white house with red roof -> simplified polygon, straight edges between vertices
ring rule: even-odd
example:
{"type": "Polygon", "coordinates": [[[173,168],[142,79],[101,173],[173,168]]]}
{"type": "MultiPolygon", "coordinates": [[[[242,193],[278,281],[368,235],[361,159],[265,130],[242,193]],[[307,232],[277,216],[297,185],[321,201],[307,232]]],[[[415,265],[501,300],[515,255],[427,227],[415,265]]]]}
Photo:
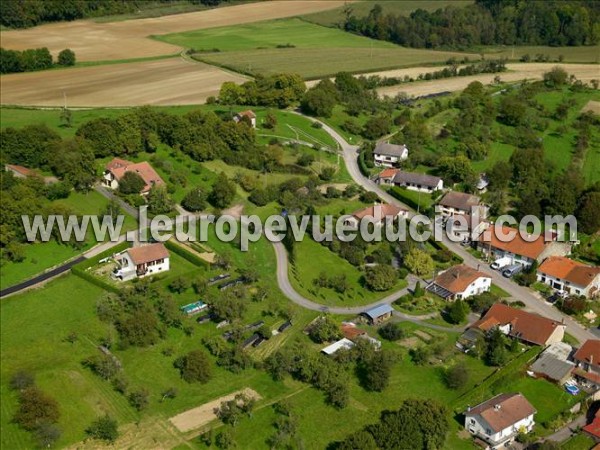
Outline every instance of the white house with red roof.
{"type": "Polygon", "coordinates": [[[491,287],[491,277],[466,265],[456,265],[440,273],[426,289],[447,300],[463,299],[489,291],[491,287]]]}
{"type": "Polygon", "coordinates": [[[142,195],[147,195],[152,187],[157,186],[165,185],[165,183],[152,166],[147,161],[136,163],[119,158],[115,158],[106,165],[102,180],[103,185],[111,189],[118,189],[120,181],[127,172],[133,172],[140,176],[145,183],[140,193],[142,195]]]}
{"type": "Polygon", "coordinates": [[[503,225],[497,231],[495,225],[491,225],[480,236],[478,242],[478,248],[486,255],[494,259],[507,257],[511,260],[511,264],[520,264],[526,267],[530,267],[534,260],[540,262],[551,256],[564,256],[570,253],[571,245],[567,242],[558,242],[556,232],[549,232],[537,235],[529,233],[521,233],[520,230],[503,225]]]}
{"type": "Polygon", "coordinates": [[[253,128],[256,128],[256,114],[251,110],[247,110],[238,113],[234,115],[233,120],[237,123],[238,123],[244,120],[247,120],[253,128]]]}
{"type": "Polygon", "coordinates": [[[587,340],[576,352],[573,357],[574,362],[576,366],[573,370],[575,377],[583,383],[596,390],[600,388],[600,340],[593,339],[591,340],[587,340]]]}
{"type": "Polygon", "coordinates": [[[509,337],[517,339],[525,343],[535,345],[546,346],[563,340],[566,325],[562,322],[558,322],[554,320],[500,303],[496,303],[487,311],[483,317],[469,326],[468,329],[473,329],[485,333],[496,328],[509,337]]]}
{"type": "Polygon", "coordinates": [[[135,278],[139,278],[168,271],[170,269],[169,252],[161,242],[133,247],[126,250],[115,257],[115,259],[120,267],[113,272],[112,277],[118,279],[125,281],[135,278]]]}
{"type": "Polygon", "coordinates": [[[465,417],[465,429],[472,435],[485,444],[484,448],[495,449],[506,448],[515,438],[520,433],[529,433],[535,425],[534,417],[537,412],[531,403],[520,393],[511,393],[498,395],[473,407],[469,407],[464,413],[465,417]]]}
{"type": "Polygon", "coordinates": [[[358,228],[362,220],[368,221],[378,226],[383,226],[388,219],[394,221],[399,217],[408,218],[408,211],[402,208],[389,204],[377,204],[354,212],[350,216],[345,219],[344,224],[350,227],[358,228]]]}
{"type": "Polygon", "coordinates": [[[537,280],[550,286],[554,289],[572,295],[581,295],[590,298],[596,297],[600,295],[600,267],[589,266],[566,257],[558,256],[551,256],[545,260],[539,267],[537,271],[537,280]]]}

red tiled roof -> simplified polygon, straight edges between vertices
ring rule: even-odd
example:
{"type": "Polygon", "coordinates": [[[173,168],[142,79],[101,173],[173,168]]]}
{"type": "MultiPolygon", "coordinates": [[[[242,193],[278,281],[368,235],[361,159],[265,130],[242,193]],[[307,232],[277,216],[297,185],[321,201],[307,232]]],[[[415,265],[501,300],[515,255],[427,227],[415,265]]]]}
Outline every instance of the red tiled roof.
{"type": "Polygon", "coordinates": [[[169,253],[165,246],[161,243],[155,243],[138,247],[134,247],[127,250],[130,257],[135,265],[144,264],[150,262],[168,258],[169,257],[169,253]]]}
{"type": "Polygon", "coordinates": [[[513,238],[506,242],[499,239],[495,232],[495,226],[491,225],[481,236],[479,240],[483,245],[499,249],[513,254],[527,257],[536,260],[545,248],[547,242],[554,240],[555,234],[545,236],[541,235],[531,242],[524,240],[518,230],[507,226],[502,226],[502,233],[506,236],[502,239],[513,238]]]}
{"type": "Polygon", "coordinates": [[[574,368],[572,373],[578,376],[586,379],[598,385],[600,385],[600,375],[597,374],[593,372],[589,372],[584,370],[580,368],[574,368]]]}
{"type": "Polygon", "coordinates": [[[553,320],[499,303],[495,303],[481,319],[472,324],[469,328],[476,328],[483,331],[487,331],[495,327],[510,324],[511,328],[509,334],[524,341],[539,345],[544,345],[557,328],[563,324],[553,320]]]}
{"type": "Polygon", "coordinates": [[[470,267],[465,265],[458,265],[452,267],[441,273],[437,276],[434,282],[438,285],[455,294],[464,292],[468,287],[472,283],[476,280],[481,277],[489,278],[489,276],[470,267]]]}
{"type": "Polygon", "coordinates": [[[600,365],[600,340],[590,339],[585,342],[577,351],[574,355],[575,360],[587,363],[596,365],[600,365]]]}
{"type": "Polygon", "coordinates": [[[384,169],[379,175],[379,178],[393,178],[399,171],[399,169],[390,168],[386,168],[388,169],[384,169]]]}
{"type": "Polygon", "coordinates": [[[366,331],[358,328],[356,326],[348,324],[344,324],[342,325],[341,326],[341,330],[345,338],[352,340],[360,336],[366,335],[366,331]]]}
{"type": "Polygon", "coordinates": [[[253,119],[251,118],[256,118],[256,117],[255,113],[251,110],[247,110],[238,113],[237,116],[244,117],[244,116],[253,119]]]}
{"type": "Polygon", "coordinates": [[[14,172],[20,173],[22,175],[27,177],[35,174],[35,171],[26,167],[18,165],[7,164],[4,166],[14,172]]]}
{"type": "Polygon", "coordinates": [[[595,437],[596,438],[600,438],[600,418],[596,417],[591,423],[587,425],[582,428],[585,432],[595,437]]]}
{"type": "Polygon", "coordinates": [[[351,215],[360,220],[361,219],[367,217],[371,217],[382,220],[389,216],[394,217],[405,211],[404,209],[393,205],[387,204],[381,204],[372,206],[353,212],[351,215]]]}
{"type": "Polygon", "coordinates": [[[514,393],[510,394],[501,394],[482,403],[470,409],[464,414],[471,415],[480,415],[489,425],[494,432],[499,432],[526,418],[531,415],[536,413],[535,409],[523,395],[519,393],[514,393]]]}
{"type": "Polygon", "coordinates": [[[115,158],[107,164],[106,169],[112,173],[117,180],[119,180],[124,176],[126,172],[135,172],[143,179],[146,184],[140,193],[147,193],[155,185],[159,186],[165,184],[163,180],[148,162],[133,163],[129,161],[117,158],[115,158]]]}
{"type": "Polygon", "coordinates": [[[566,280],[574,284],[587,287],[600,273],[600,267],[592,267],[565,257],[549,257],[542,263],[538,269],[539,272],[561,279],[566,280]]]}

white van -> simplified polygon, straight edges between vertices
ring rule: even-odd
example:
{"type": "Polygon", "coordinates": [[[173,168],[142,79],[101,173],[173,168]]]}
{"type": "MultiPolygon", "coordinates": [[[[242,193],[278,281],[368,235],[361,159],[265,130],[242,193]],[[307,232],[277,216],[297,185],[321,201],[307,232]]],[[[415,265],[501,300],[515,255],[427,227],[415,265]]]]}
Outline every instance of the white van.
{"type": "Polygon", "coordinates": [[[512,262],[511,258],[507,257],[502,257],[493,262],[490,267],[495,270],[500,270],[510,265],[512,262]]]}

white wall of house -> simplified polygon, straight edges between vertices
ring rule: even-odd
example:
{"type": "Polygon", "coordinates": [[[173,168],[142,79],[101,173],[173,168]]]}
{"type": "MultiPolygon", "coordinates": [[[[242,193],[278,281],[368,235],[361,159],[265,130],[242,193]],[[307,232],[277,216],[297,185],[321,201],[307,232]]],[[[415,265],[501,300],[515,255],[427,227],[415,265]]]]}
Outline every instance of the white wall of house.
{"type": "Polygon", "coordinates": [[[434,187],[430,186],[425,186],[417,184],[410,183],[406,183],[396,184],[399,186],[405,187],[406,189],[418,192],[432,193],[436,191],[443,190],[443,180],[440,180],[438,184],[434,187]]]}
{"type": "Polygon", "coordinates": [[[480,242],[480,249],[484,254],[489,255],[495,260],[500,258],[507,257],[511,260],[511,264],[520,264],[526,268],[530,267],[534,260],[525,256],[519,255],[492,247],[490,253],[490,249],[489,245],[480,242]]]}
{"type": "Polygon", "coordinates": [[[495,445],[502,445],[516,436],[521,430],[527,433],[531,431],[535,423],[533,414],[500,431],[495,433],[481,416],[477,414],[471,415],[467,413],[465,420],[465,428],[469,433],[478,437],[488,442],[495,448],[495,445]]]}
{"type": "Polygon", "coordinates": [[[479,277],[474,281],[461,293],[457,293],[456,296],[457,299],[465,299],[470,297],[476,295],[489,291],[491,287],[491,278],[487,277],[479,277]]]}
{"type": "Polygon", "coordinates": [[[117,180],[114,176],[110,171],[105,171],[103,175],[103,177],[102,181],[104,186],[115,190],[118,188],[119,184],[117,180]]]}
{"type": "Polygon", "coordinates": [[[559,278],[537,271],[537,281],[544,283],[556,290],[566,292],[573,295],[582,295],[588,297],[590,296],[590,291],[593,287],[600,291],[600,274],[596,276],[588,286],[581,286],[559,278]]]}
{"type": "Polygon", "coordinates": [[[374,154],[374,164],[377,166],[389,167],[393,167],[398,164],[400,160],[398,157],[394,156],[384,155],[378,154],[374,154]]]}
{"type": "Polygon", "coordinates": [[[168,271],[170,268],[170,258],[166,258],[164,259],[150,262],[146,264],[147,272],[142,276],[147,276],[162,272],[168,271]]]}

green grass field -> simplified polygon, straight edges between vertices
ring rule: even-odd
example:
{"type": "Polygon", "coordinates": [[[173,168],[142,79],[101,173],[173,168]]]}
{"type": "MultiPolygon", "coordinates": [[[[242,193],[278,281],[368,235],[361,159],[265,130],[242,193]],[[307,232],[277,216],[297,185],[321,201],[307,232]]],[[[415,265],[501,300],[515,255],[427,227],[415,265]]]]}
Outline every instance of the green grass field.
{"type": "Polygon", "coordinates": [[[594,46],[566,47],[532,46],[498,47],[485,47],[473,49],[473,51],[479,50],[486,54],[487,58],[506,58],[510,60],[519,60],[524,55],[530,55],[532,61],[539,54],[548,55],[551,61],[558,61],[561,56],[564,63],[600,63],[600,46],[596,45],[594,46]]]}
{"type": "Polygon", "coordinates": [[[406,281],[400,279],[394,288],[384,292],[372,292],[362,286],[362,272],[324,246],[307,238],[295,244],[295,262],[290,267],[290,282],[299,293],[321,304],[332,306],[356,306],[374,302],[393,292],[406,286],[406,281]],[[315,287],[312,282],[321,272],[325,272],[329,277],[345,275],[347,279],[349,288],[342,294],[337,293],[332,289],[315,287]]]}
{"type": "Polygon", "coordinates": [[[477,54],[437,51],[422,49],[413,49],[401,47],[389,48],[370,47],[357,48],[329,47],[326,40],[321,48],[295,48],[240,51],[217,53],[195,54],[194,58],[204,62],[251,75],[262,74],[274,74],[284,72],[298,73],[306,79],[317,79],[334,75],[339,72],[343,71],[355,73],[361,73],[432,64],[442,64],[452,57],[459,58],[467,56],[472,60],[480,58],[477,54]]]}
{"type": "MultiPolygon", "coordinates": [[[[295,72],[308,79],[332,75],[340,71],[363,72],[415,65],[442,63],[452,57],[461,57],[467,55],[462,53],[403,48],[388,42],[375,40],[345,32],[339,29],[325,27],[296,18],[271,21],[158,36],[156,38],[170,43],[197,50],[194,58],[239,72],[251,74],[270,74],[284,72],[295,72]],[[284,46],[289,48],[277,48],[284,46]]],[[[469,54],[470,58],[478,59],[478,54],[469,54]]]]}
{"type": "MultiPolygon", "coordinates": [[[[86,243],[82,249],[76,249],[70,246],[59,244],[54,240],[25,245],[25,260],[21,262],[5,262],[1,269],[2,274],[0,281],[2,288],[8,287],[32,277],[44,271],[79,255],[97,243],[90,229],[86,243]]],[[[55,201],[56,204],[60,204],[70,208],[78,215],[94,215],[101,214],[108,204],[108,200],[95,191],[84,193],[72,192],[68,198],[55,201]]],[[[136,225],[135,219],[126,214],[123,226],[123,232],[134,229],[136,225]]]]}
{"type": "Polygon", "coordinates": [[[382,48],[395,48],[395,44],[370,39],[342,31],[316,25],[297,18],[292,18],[222,27],[156,36],[156,39],[186,48],[190,48],[199,51],[212,51],[217,48],[220,52],[245,51],[260,49],[277,48],[277,46],[292,45],[298,48],[320,48],[324,47],[351,48],[377,47],[382,48]]]}

